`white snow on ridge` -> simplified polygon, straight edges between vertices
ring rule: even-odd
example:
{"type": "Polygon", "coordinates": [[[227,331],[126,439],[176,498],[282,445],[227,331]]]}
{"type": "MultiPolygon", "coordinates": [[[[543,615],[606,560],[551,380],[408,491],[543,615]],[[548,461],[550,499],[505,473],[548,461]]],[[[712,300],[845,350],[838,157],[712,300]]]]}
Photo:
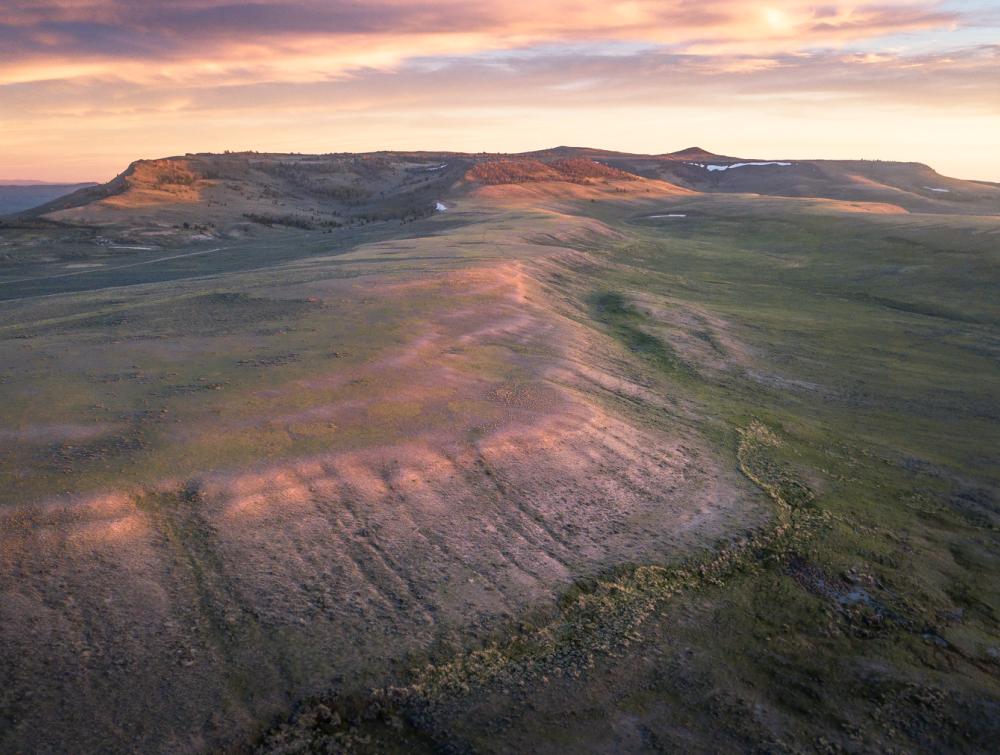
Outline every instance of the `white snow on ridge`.
{"type": "Polygon", "coordinates": [[[945,188],[939,188],[929,187],[925,186],[924,188],[931,191],[936,192],[946,193],[950,193],[950,190],[945,188]]]}
{"type": "Polygon", "coordinates": [[[745,162],[721,165],[697,163],[687,163],[711,171],[723,171],[736,168],[752,166],[776,166],[787,167],[794,164],[790,162],[767,161],[765,162],[745,162]]]}
{"type": "Polygon", "coordinates": [[[436,166],[428,167],[424,170],[429,171],[436,171],[441,170],[447,167],[448,163],[446,163],[436,166]]]}
{"type": "Polygon", "coordinates": [[[661,214],[646,216],[651,219],[656,218],[686,218],[688,214],[674,213],[667,214],[661,214]]]}
{"type": "Polygon", "coordinates": [[[446,205],[440,202],[436,202],[435,209],[439,212],[443,212],[447,210],[448,208],[446,205]]]}

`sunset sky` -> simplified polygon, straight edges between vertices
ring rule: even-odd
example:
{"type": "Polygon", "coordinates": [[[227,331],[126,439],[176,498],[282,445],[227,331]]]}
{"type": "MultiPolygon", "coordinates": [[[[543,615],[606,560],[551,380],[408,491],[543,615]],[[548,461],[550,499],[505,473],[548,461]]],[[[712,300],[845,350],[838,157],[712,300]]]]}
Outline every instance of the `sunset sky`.
{"type": "Polygon", "coordinates": [[[400,149],[520,151],[564,144],[656,153],[697,145],[717,152],[755,158],[873,158],[918,160],[954,176],[1000,181],[1000,0],[857,0],[744,2],[740,0],[566,0],[373,0],[366,2],[320,0],[0,0],[0,179],[107,180],[135,159],[199,151],[243,150],[319,152],[400,149]]]}

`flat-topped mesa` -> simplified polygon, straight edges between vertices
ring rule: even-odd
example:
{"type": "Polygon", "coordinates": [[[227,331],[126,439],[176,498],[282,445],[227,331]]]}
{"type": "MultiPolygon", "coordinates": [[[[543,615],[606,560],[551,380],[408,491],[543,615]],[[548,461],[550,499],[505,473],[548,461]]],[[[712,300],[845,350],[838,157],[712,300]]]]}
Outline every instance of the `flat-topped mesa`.
{"type": "Polygon", "coordinates": [[[463,191],[487,192],[493,200],[519,193],[520,200],[583,199],[648,190],[652,192],[721,192],[754,195],[818,198],[896,206],[901,211],[977,214],[1000,214],[1000,186],[944,177],[922,163],[869,160],[820,160],[724,156],[696,146],[656,156],[565,146],[518,154],[419,152],[332,153],[315,155],[260,153],[191,154],[136,162],[106,184],[85,188],[20,214],[18,220],[51,221],[91,227],[137,241],[147,235],[168,246],[212,238],[243,237],[275,228],[325,231],[380,222],[408,222],[434,216],[439,202],[449,206],[463,191]]]}
{"type": "Polygon", "coordinates": [[[276,227],[323,231],[384,221],[405,222],[433,215],[437,203],[472,164],[468,158],[437,153],[415,154],[311,155],[230,153],[222,154],[194,154],[133,162],[128,169],[107,184],[79,191],[25,213],[24,217],[91,226],[137,235],[154,234],[164,243],[184,243],[195,236],[243,236],[276,227]]]}
{"type": "MultiPolygon", "coordinates": [[[[143,159],[132,162],[123,172],[104,184],[91,185],[38,206],[23,213],[26,217],[54,216],[61,213],[101,202],[107,203],[122,195],[156,191],[164,192],[176,200],[185,194],[191,201],[197,201],[198,197],[194,187],[205,177],[193,168],[190,161],[176,156],[151,160],[143,159]]],[[[116,204],[122,204],[122,200],[118,200],[116,204]]]]}

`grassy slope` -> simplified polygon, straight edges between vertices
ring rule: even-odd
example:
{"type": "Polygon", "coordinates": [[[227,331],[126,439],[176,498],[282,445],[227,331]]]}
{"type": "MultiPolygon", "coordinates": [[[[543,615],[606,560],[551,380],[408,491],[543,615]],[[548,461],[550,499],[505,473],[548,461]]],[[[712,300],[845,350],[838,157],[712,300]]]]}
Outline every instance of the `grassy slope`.
{"type": "MultiPolygon", "coordinates": [[[[622,368],[668,407],[607,390],[597,396],[611,411],[657,429],[688,425],[770,496],[776,514],[772,527],[735,536],[684,565],[631,564],[576,585],[553,607],[470,654],[442,646],[370,698],[304,703],[300,717],[263,740],[265,750],[353,743],[359,749],[520,751],[786,749],[987,749],[998,729],[997,569],[998,309],[990,297],[998,279],[997,221],[967,217],[806,214],[797,202],[709,196],[647,211],[625,201],[584,203],[578,209],[621,230],[621,241],[578,239],[579,254],[541,264],[534,272],[564,316],[618,343],[622,368]],[[643,219],[643,215],[676,210],[688,218],[643,219]]],[[[37,439],[9,443],[0,475],[13,504],[67,489],[85,491],[223,466],[375,441],[322,424],[258,429],[213,442],[210,432],[177,443],[176,428],[309,408],[312,402],[365,396],[365,386],[347,386],[328,396],[308,391],[254,404],[262,392],[329,369],[349,370],[406,341],[414,324],[444,304],[434,293],[410,298],[406,312],[379,296],[340,295],[356,277],[388,271],[406,278],[489,258],[513,235],[542,220],[526,214],[467,216],[468,227],[455,236],[352,250],[322,236],[297,232],[234,244],[230,253],[108,271],[107,282],[142,283],[138,287],[47,298],[47,294],[91,286],[81,278],[42,279],[51,264],[18,260],[8,278],[35,277],[27,292],[41,299],[5,303],[0,388],[10,430],[73,421],[113,426],[109,441],[37,439]]],[[[188,500],[147,497],[140,504],[174,551],[215,642],[227,597],[217,550],[188,500]]],[[[227,659],[234,700],[253,695],[241,649],[227,659]]],[[[280,637],[271,639],[289,659],[308,650],[280,637]]],[[[253,622],[233,647],[259,645],[253,622]]],[[[58,257],[55,263],[94,261],[91,256],[58,257]]],[[[164,255],[153,251],[127,257],[140,262],[164,255]]],[[[11,711],[30,703],[3,699],[11,711]]]]}
{"type": "MultiPolygon", "coordinates": [[[[633,355],[635,366],[658,391],[687,398],[703,412],[703,429],[775,501],[776,525],[679,569],[635,565],[581,585],[564,598],[557,617],[463,656],[415,669],[408,685],[381,690],[368,700],[331,699],[305,706],[297,719],[271,733],[263,749],[321,748],[333,743],[365,751],[446,747],[453,751],[764,750],[851,751],[988,750],[1000,730],[1000,697],[998,488],[1000,311],[990,293],[998,279],[997,222],[943,217],[872,218],[760,212],[742,200],[686,203],[687,219],[642,220],[628,207],[587,209],[627,233],[620,245],[589,250],[602,265],[595,271],[567,268],[549,278],[553,291],[576,304],[576,316],[615,336],[633,355]],[[719,371],[685,359],[680,314],[691,308],[716,316],[754,356],[749,366],[719,371]]],[[[650,409],[646,422],[666,421],[650,409]]]]}
{"type": "MultiPolygon", "coordinates": [[[[8,683],[0,699],[0,748],[111,751],[198,748],[248,735],[299,696],[337,680],[360,690],[382,682],[405,655],[443,640],[458,648],[476,644],[526,607],[550,600],[573,576],[644,552],[648,559],[705,541],[705,532],[767,512],[733,494],[718,514],[699,515],[696,496],[707,501],[717,466],[703,454],[700,470],[658,440],[566,400],[540,377],[547,366],[561,367],[558,333],[575,332],[517,296],[520,265],[561,250],[518,241],[522,233],[552,239],[578,230],[562,216],[527,210],[505,213],[465,208],[380,235],[372,228],[355,248],[344,237],[283,231],[215,253],[154,262],[170,252],[109,249],[83,243],[69,250],[40,234],[31,250],[19,247],[4,279],[34,279],[0,286],[0,401],[7,421],[0,431],[2,503],[0,666],[8,683]],[[512,428],[511,449],[490,425],[512,428]],[[152,710],[144,704],[153,694],[163,703],[152,710]],[[610,487],[617,511],[603,502],[610,487]],[[672,495],[679,485],[696,495],[672,495]],[[686,526],[688,506],[698,517],[686,526]]],[[[739,492],[750,488],[730,469],[725,476],[739,492]]]]}

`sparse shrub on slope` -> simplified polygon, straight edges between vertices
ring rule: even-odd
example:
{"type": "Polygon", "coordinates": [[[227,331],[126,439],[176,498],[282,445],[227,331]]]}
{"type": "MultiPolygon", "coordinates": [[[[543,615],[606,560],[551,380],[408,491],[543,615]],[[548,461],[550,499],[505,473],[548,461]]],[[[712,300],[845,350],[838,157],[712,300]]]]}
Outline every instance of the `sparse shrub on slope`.
{"type": "Polygon", "coordinates": [[[171,186],[191,186],[203,177],[194,172],[187,161],[175,160],[151,160],[137,162],[128,178],[129,183],[134,186],[148,186],[153,188],[162,189],[171,186]]]}
{"type": "Polygon", "coordinates": [[[566,176],[564,180],[579,181],[585,181],[589,179],[621,180],[637,180],[638,176],[616,168],[585,158],[574,158],[553,161],[550,166],[566,176]]]}
{"type": "Polygon", "coordinates": [[[322,220],[292,214],[271,214],[252,212],[244,212],[243,217],[248,221],[269,227],[278,226],[290,227],[305,230],[312,230],[318,228],[337,228],[343,224],[333,220],[322,220]]]}
{"type": "Polygon", "coordinates": [[[564,180],[561,174],[539,161],[533,160],[495,160],[477,164],[466,175],[466,179],[472,181],[489,185],[512,184],[531,182],[564,180]]]}
{"type": "Polygon", "coordinates": [[[594,180],[636,180],[636,176],[585,158],[573,158],[544,163],[536,160],[496,160],[480,163],[472,168],[466,175],[467,180],[489,185],[512,184],[546,181],[560,181],[581,184],[587,184],[594,180]]]}

